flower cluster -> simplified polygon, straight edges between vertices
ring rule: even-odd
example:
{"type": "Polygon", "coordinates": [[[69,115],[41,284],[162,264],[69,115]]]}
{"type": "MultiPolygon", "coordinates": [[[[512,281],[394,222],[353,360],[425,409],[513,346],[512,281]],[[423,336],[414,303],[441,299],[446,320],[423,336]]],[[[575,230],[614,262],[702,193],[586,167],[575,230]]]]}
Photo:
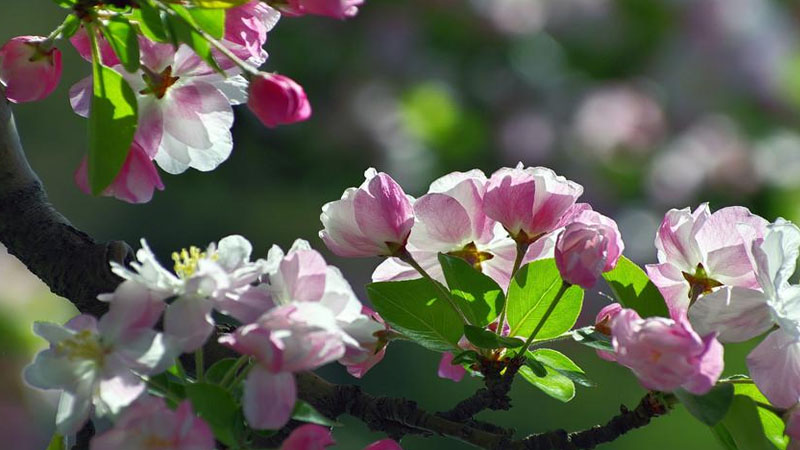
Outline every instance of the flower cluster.
{"type": "MultiPolygon", "coordinates": [[[[234,120],[232,106],[246,103],[255,115],[265,126],[272,127],[307,120],[311,115],[311,106],[302,87],[287,76],[257,71],[267,58],[264,48],[268,33],[278,22],[281,12],[264,2],[253,0],[224,10],[224,31],[219,39],[197,32],[207,42],[199,47],[211,49],[207,55],[191,40],[180,39],[180,32],[174,38],[179,41],[166,42],[134,27],[137,23],[149,29],[151,23],[132,9],[124,15],[101,4],[90,11],[76,10],[50,37],[22,36],[13,38],[0,48],[0,80],[5,88],[5,97],[14,102],[27,102],[45,99],[57,87],[61,74],[61,53],[54,45],[59,38],[67,37],[81,56],[86,60],[113,70],[122,76],[135,98],[130,106],[137,114],[136,130],[129,149],[117,149],[127,155],[112,182],[104,186],[102,194],[133,203],[149,202],[156,189],[163,190],[164,186],[156,166],[170,174],[179,174],[190,168],[202,171],[212,171],[229,157],[233,144],[230,130],[234,120]],[[124,49],[109,38],[122,22],[129,27],[136,42],[130,43],[127,35],[114,35],[114,39],[124,41],[127,49],[136,48],[138,61],[123,60],[124,49]]],[[[279,6],[285,15],[296,16],[311,14],[343,19],[355,16],[362,0],[293,0],[279,6]]],[[[75,113],[88,118],[92,113],[90,106],[97,95],[93,79],[96,74],[73,85],[68,95],[75,113]]],[[[184,26],[197,27],[200,23],[184,16],[203,6],[170,6],[160,0],[149,0],[141,7],[161,9],[184,26]]],[[[98,156],[85,157],[75,173],[76,184],[86,193],[93,192],[89,160],[98,156]]]]}

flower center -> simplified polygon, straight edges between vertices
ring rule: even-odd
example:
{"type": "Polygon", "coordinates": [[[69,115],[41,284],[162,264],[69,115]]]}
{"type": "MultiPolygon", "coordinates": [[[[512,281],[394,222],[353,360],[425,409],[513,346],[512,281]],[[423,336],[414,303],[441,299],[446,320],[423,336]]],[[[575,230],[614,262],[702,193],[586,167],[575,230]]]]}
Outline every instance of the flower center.
{"type": "Polygon", "coordinates": [[[686,272],[682,272],[683,276],[689,284],[690,286],[689,294],[690,304],[694,303],[701,295],[711,293],[714,288],[722,286],[722,283],[709,277],[702,264],[699,262],[693,275],[686,272]]]}
{"type": "Polygon", "coordinates": [[[449,252],[446,254],[463,259],[473,266],[476,270],[481,271],[481,263],[490,260],[495,256],[490,253],[479,251],[473,241],[466,245],[460,250],[449,252]]]}
{"type": "Polygon", "coordinates": [[[174,272],[182,279],[186,279],[192,276],[197,270],[200,259],[207,259],[214,261],[218,259],[218,255],[216,252],[209,255],[193,245],[188,250],[184,248],[179,252],[173,252],[172,257],[174,264],[174,272]]]}
{"type": "Polygon", "coordinates": [[[157,73],[145,70],[145,72],[141,75],[148,87],[140,91],[140,94],[145,95],[151,94],[159,99],[163,98],[169,88],[178,81],[180,77],[172,77],[172,67],[168,66],[163,72],[157,74],[157,73]]]}
{"type": "Polygon", "coordinates": [[[56,347],[56,352],[62,355],[66,355],[71,360],[90,360],[95,362],[101,366],[107,350],[102,346],[96,335],[89,330],[82,330],[70,338],[60,342],[56,347]]]}

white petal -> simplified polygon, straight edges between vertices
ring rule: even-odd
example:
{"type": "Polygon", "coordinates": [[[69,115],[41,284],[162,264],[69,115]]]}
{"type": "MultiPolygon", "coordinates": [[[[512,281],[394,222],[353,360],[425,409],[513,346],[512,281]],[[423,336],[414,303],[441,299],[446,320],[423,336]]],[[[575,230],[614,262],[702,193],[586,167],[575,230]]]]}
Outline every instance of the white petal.
{"type": "Polygon", "coordinates": [[[715,332],[719,333],[718,339],[722,342],[741,342],[759,335],[767,331],[773,323],[765,294],[759,291],[744,288],[727,286],[702,296],[689,308],[688,315],[691,323],[697,333],[702,336],[715,332]]]}
{"type": "Polygon", "coordinates": [[[91,408],[90,396],[70,393],[65,391],[61,395],[56,414],[56,426],[59,433],[66,435],[77,432],[84,424],[88,419],[91,408]]]}

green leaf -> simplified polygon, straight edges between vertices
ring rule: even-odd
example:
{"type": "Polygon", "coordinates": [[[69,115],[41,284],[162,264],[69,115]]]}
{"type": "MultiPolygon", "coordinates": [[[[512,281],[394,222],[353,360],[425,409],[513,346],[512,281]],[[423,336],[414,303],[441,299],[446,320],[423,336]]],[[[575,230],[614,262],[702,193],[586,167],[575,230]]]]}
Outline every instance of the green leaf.
{"type": "Polygon", "coordinates": [[[81,24],[81,21],[76,15],[72,14],[67,16],[62,24],[61,38],[67,39],[73,36],[79,29],[81,24]]]}
{"type": "Polygon", "coordinates": [[[167,15],[166,20],[167,26],[172,36],[176,41],[187,44],[205,62],[216,71],[223,72],[217,63],[212,54],[211,49],[211,45],[207,39],[193,29],[192,26],[199,26],[194,19],[189,11],[183,6],[173,4],[169,7],[176,13],[167,15]]]}
{"type": "Polygon", "coordinates": [[[135,29],[128,20],[121,16],[113,16],[102,29],[104,35],[126,71],[133,73],[137,71],[140,65],[139,56],[139,48],[137,34],[135,29]]]}
{"type": "Polygon", "coordinates": [[[191,0],[191,4],[201,8],[216,9],[227,9],[245,4],[252,0],[191,0]]]}
{"type": "Polygon", "coordinates": [[[504,300],[503,289],[491,278],[477,270],[464,260],[460,258],[440,253],[439,260],[446,280],[455,301],[472,325],[485,326],[494,321],[502,309],[504,300]]]}
{"type": "Polygon", "coordinates": [[[538,377],[545,377],[547,374],[546,367],[540,362],[534,358],[525,358],[525,365],[531,369],[534,374],[538,377]]]}
{"type": "Polygon", "coordinates": [[[545,366],[545,376],[538,376],[527,364],[520,368],[519,373],[523,378],[549,396],[554,398],[563,402],[568,402],[574,398],[575,394],[575,386],[572,380],[552,368],[545,366]]]}
{"type": "Polygon", "coordinates": [[[724,418],[715,427],[715,434],[726,445],[735,445],[736,450],[775,450],[776,448],[766,437],[755,402],[750,397],[742,395],[734,395],[728,411],[724,418]],[[724,432],[716,430],[720,425],[724,432]]]}
{"type": "Polygon", "coordinates": [[[204,375],[205,379],[210,383],[219,384],[227,373],[233,367],[237,360],[236,358],[225,358],[215,362],[210,368],[209,366],[204,375]]]}
{"type": "Polygon", "coordinates": [[[625,307],[634,309],[642,318],[655,316],[670,317],[663,297],[658,289],[650,280],[640,267],[624,256],[621,256],[615,268],[602,275],[611,288],[618,301],[625,307]]]}
{"type": "Polygon", "coordinates": [[[723,423],[719,423],[711,428],[714,435],[722,446],[727,450],[739,450],[733,438],[727,428],[723,423]]]}
{"type": "Polygon", "coordinates": [[[92,194],[98,195],[113,182],[126,159],[137,127],[138,108],[134,92],[120,74],[97,61],[93,61],[93,93],[88,127],[89,133],[88,177],[92,194]]]}
{"type": "Polygon", "coordinates": [[[77,2],[77,0],[53,0],[54,3],[63,8],[68,9],[72,9],[75,5],[77,2]]]}
{"type": "Polygon", "coordinates": [[[457,344],[463,333],[463,323],[457,312],[441,297],[441,293],[426,279],[416,279],[407,281],[370,283],[366,286],[367,294],[378,312],[391,326],[422,346],[437,351],[460,351],[457,344]]]}
{"type": "Polygon", "coordinates": [[[236,445],[234,430],[239,406],[229,392],[219,386],[206,383],[193,383],[185,387],[186,393],[191,402],[195,412],[208,423],[217,439],[227,445],[236,445]]]}
{"type": "MultiPolygon", "coordinates": [[[[758,414],[767,437],[773,445],[780,449],[784,449],[788,446],[789,438],[784,434],[785,430],[785,424],[782,418],[771,410],[762,407],[758,405],[759,403],[769,405],[770,403],[766,397],[759,391],[755,384],[743,384],[739,383],[734,385],[734,390],[737,395],[743,395],[748,397],[757,402],[758,410],[758,414]]],[[[731,379],[743,379],[732,375],[731,379]]]]}
{"type": "Polygon", "coordinates": [[[212,9],[193,8],[188,9],[189,13],[199,27],[216,39],[222,39],[225,31],[225,18],[226,12],[222,9],[212,9]]]}
{"type": "Polygon", "coordinates": [[[458,365],[468,363],[473,363],[478,361],[478,356],[479,356],[477,352],[473,350],[466,350],[459,353],[454,356],[451,362],[452,365],[458,365]]]}
{"type": "Polygon", "coordinates": [[[523,346],[525,342],[520,339],[501,336],[485,328],[478,327],[471,325],[464,325],[464,335],[471,343],[480,348],[488,349],[505,348],[517,348],[523,346]]]}
{"type": "Polygon", "coordinates": [[[591,326],[575,330],[573,337],[575,341],[587,346],[600,350],[610,352],[614,352],[610,337],[597,331],[591,326]]]}
{"type": "Polygon", "coordinates": [[[549,349],[540,349],[527,352],[526,356],[528,360],[532,359],[541,363],[545,366],[554,369],[574,382],[586,387],[593,387],[597,385],[587,377],[582,369],[567,356],[555,350],[549,349]]]}
{"type": "Polygon", "coordinates": [[[142,34],[149,39],[156,42],[163,43],[171,42],[166,27],[165,20],[162,15],[161,11],[151,5],[146,0],[139,3],[139,8],[133,10],[132,17],[137,23],[142,34]]]}
{"type": "Polygon", "coordinates": [[[536,261],[521,267],[509,286],[507,298],[507,314],[511,336],[528,336],[543,322],[536,335],[536,340],[546,339],[556,337],[570,330],[575,323],[581,311],[583,295],[583,290],[577,286],[572,286],[566,289],[556,305],[557,296],[561,290],[563,281],[553,259],[545,259],[536,261]]]}
{"type": "Polygon", "coordinates": [[[675,391],[676,396],[692,415],[702,422],[712,427],[722,420],[725,416],[731,404],[734,394],[734,387],[730,384],[720,384],[711,389],[708,393],[701,396],[692,394],[682,389],[675,391]]]}
{"type": "Polygon", "coordinates": [[[63,436],[59,434],[54,434],[50,442],[46,448],[46,450],[65,450],[66,446],[65,445],[65,441],[63,436]]]}
{"type": "Polygon", "coordinates": [[[302,400],[297,399],[292,414],[292,419],[304,422],[312,423],[324,426],[332,427],[335,426],[341,426],[342,424],[336,421],[330,419],[319,412],[310,404],[302,400]]]}

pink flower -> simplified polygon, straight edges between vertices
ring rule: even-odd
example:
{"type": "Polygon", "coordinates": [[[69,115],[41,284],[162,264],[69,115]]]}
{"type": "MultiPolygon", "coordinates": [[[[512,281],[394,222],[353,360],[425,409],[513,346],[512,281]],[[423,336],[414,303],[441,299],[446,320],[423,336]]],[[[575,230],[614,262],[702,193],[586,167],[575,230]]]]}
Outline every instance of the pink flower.
{"type": "Polygon", "coordinates": [[[755,289],[759,287],[751,260],[747,255],[754,240],[763,236],[767,221],[742,207],[728,207],[711,214],[707,204],[702,204],[693,213],[687,208],[681,210],[673,209],[667,213],[657,233],[655,243],[658,250],[659,264],[646,265],[648,275],[664,296],[672,318],[684,317],[690,307],[690,299],[712,292],[715,287],[730,286],[755,289]]]}
{"type": "MultiPolygon", "coordinates": [[[[222,43],[238,57],[247,61],[256,66],[262,65],[267,60],[267,53],[262,49],[267,39],[267,34],[277,23],[280,17],[280,13],[265,3],[258,0],[254,0],[239,6],[226,10],[225,34],[222,43]]],[[[217,59],[223,68],[233,67],[233,63],[226,57],[219,55],[217,59]]]]}
{"type": "Polygon", "coordinates": [[[41,100],[49,96],[57,86],[60,80],[62,71],[61,52],[46,42],[46,38],[37,36],[20,36],[11,39],[0,48],[0,82],[5,86],[5,94],[9,101],[16,103],[21,103],[41,100]]]}
{"type": "MultiPolygon", "coordinates": [[[[623,308],[621,304],[616,302],[605,306],[597,314],[595,322],[595,331],[596,331],[607,336],[611,336],[611,325],[614,319],[623,308]]],[[[613,362],[616,361],[615,353],[601,350],[597,350],[596,353],[602,359],[613,362]]]]}
{"type": "MultiPolygon", "coordinates": [[[[92,62],[92,57],[91,42],[85,28],[82,25],[77,32],[70,38],[70,42],[82,58],[87,61],[92,62]]],[[[118,65],[120,62],[112,47],[108,42],[103,33],[97,33],[97,39],[100,50],[100,54],[102,62],[105,66],[112,67],[118,65]]]]}
{"type": "Polygon", "coordinates": [[[402,189],[390,176],[384,173],[379,173],[374,169],[368,169],[365,173],[365,182],[358,188],[349,188],[343,194],[341,200],[327,203],[322,208],[321,220],[324,228],[319,234],[330,250],[340,256],[350,257],[383,256],[392,256],[404,248],[414,221],[413,211],[411,202],[402,189]]]}
{"type": "Polygon", "coordinates": [[[460,365],[453,365],[452,361],[454,357],[453,353],[446,352],[442,354],[438,369],[438,376],[441,378],[449,379],[456,382],[460,382],[466,373],[466,370],[460,365]]]}
{"type": "Polygon", "coordinates": [[[573,221],[559,234],[555,249],[555,260],[563,279],[569,283],[578,285],[588,290],[595,284],[602,273],[613,269],[622,253],[624,246],[616,223],[611,219],[593,211],[584,211],[576,216],[573,221]]]}
{"type": "Polygon", "coordinates": [[[288,4],[282,9],[288,16],[300,16],[308,14],[326,16],[339,19],[344,19],[354,17],[358,12],[358,7],[363,4],[363,0],[288,0],[288,4]]]}
{"type": "Polygon", "coordinates": [[[493,174],[487,184],[483,205],[486,215],[501,223],[516,241],[529,243],[560,226],[564,215],[573,207],[577,198],[584,192],[580,185],[555,174],[552,170],[542,167],[524,168],[520,162],[516,168],[501,168],[493,174]]]}
{"type": "MultiPolygon", "coordinates": [[[[155,189],[163,190],[164,186],[156,168],[151,159],[137,142],[133,142],[126,160],[117,176],[110,186],[103,191],[102,195],[109,196],[131,203],[146,203],[151,200],[155,189]]],[[[85,157],[75,173],[75,182],[84,193],[91,195],[91,191],[88,184],[88,167],[87,160],[85,157]]]]}
{"type": "Polygon", "coordinates": [[[146,386],[140,375],[153,375],[163,371],[172,364],[179,351],[168,338],[152,329],[164,309],[163,297],[156,296],[138,283],[127,281],[120,284],[114,293],[102,298],[111,302],[109,311],[98,321],[89,315],[78,315],[62,326],[50,323],[35,323],[34,332],[48,341],[51,347],[37,354],[34,362],[24,370],[25,380],[32,386],[43,389],[62,389],[56,419],[57,429],[63,434],[74,433],[86,422],[93,407],[98,416],[114,416],[145,392],[146,386]]]}
{"type": "Polygon", "coordinates": [[[249,95],[248,106],[264,125],[268,127],[273,127],[284,124],[289,124],[307,120],[311,115],[311,106],[302,87],[291,79],[282,75],[261,73],[251,79],[249,95]]]}
{"type": "Polygon", "coordinates": [[[146,396],[129,407],[123,412],[112,429],[93,438],[90,445],[91,450],[130,450],[156,447],[163,450],[211,450],[215,448],[215,441],[210,427],[202,420],[195,416],[188,401],[182,402],[175,411],[169,409],[162,398],[146,396]]]}
{"type": "Polygon", "coordinates": [[[698,395],[708,392],[715,384],[723,369],[723,347],[716,339],[713,333],[702,338],[694,332],[686,319],[672,320],[658,317],[643,319],[633,310],[623,308],[612,322],[612,341],[618,363],[631,369],[645,388],[667,392],[681,388],[698,395]]]}
{"type": "Polygon", "coordinates": [[[344,356],[338,362],[345,366],[349,374],[357,378],[362,378],[367,372],[384,358],[388,342],[376,335],[381,332],[388,332],[390,328],[377,312],[364,305],[361,312],[362,317],[351,326],[344,329],[358,341],[360,348],[348,347],[344,356]],[[383,328],[376,331],[375,324],[379,324],[383,328]]]}
{"type": "Polygon", "coordinates": [[[279,450],[322,450],[327,447],[336,444],[331,435],[330,429],[316,424],[305,424],[295,429],[283,443],[279,450]]]}
{"type": "MultiPolygon", "coordinates": [[[[462,258],[495,280],[506,290],[509,283],[516,254],[516,245],[502,226],[484,213],[483,202],[487,178],[479,169],[466,172],[453,172],[434,181],[426,194],[414,202],[415,222],[409,237],[407,249],[417,263],[433,277],[444,283],[444,276],[438,260],[439,252],[462,258]]],[[[375,270],[372,277],[374,281],[392,281],[419,278],[420,274],[412,267],[396,258],[391,258],[380,264],[375,270]]],[[[553,235],[553,239],[540,239],[528,249],[523,263],[552,255],[552,250],[555,240],[553,235]]]]}
{"type": "Polygon", "coordinates": [[[772,404],[780,408],[788,408],[800,402],[800,337],[797,329],[787,330],[781,328],[772,332],[755,348],[751,351],[746,360],[750,375],[759,389],[772,404]]]}
{"type": "Polygon", "coordinates": [[[791,438],[791,443],[789,449],[796,448],[800,442],[800,404],[796,404],[790,409],[785,416],[785,434],[791,438]]]}

